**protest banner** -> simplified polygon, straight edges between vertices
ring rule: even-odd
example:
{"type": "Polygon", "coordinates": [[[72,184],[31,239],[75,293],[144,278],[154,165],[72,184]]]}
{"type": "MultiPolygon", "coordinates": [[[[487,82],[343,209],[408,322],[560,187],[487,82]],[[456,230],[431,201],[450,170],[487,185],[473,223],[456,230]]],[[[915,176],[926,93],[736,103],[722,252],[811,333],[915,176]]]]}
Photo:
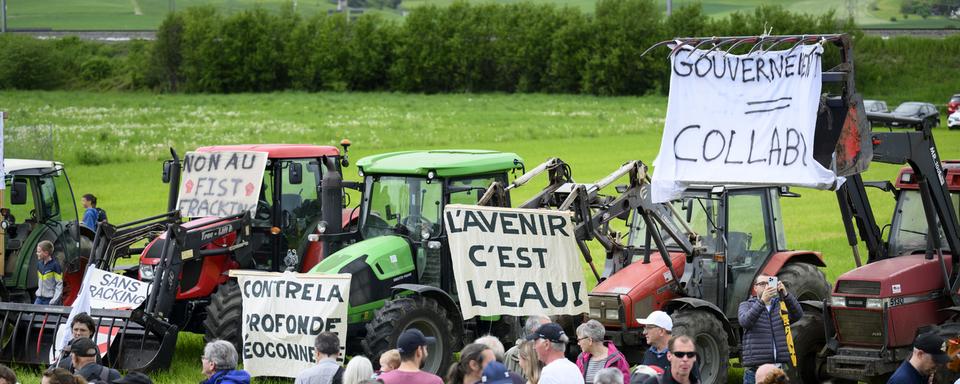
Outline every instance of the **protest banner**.
{"type": "Polygon", "coordinates": [[[347,334],[347,315],[350,281],[350,274],[328,275],[231,270],[230,275],[237,278],[242,297],[243,323],[242,333],[243,343],[240,353],[246,370],[253,376],[294,377],[301,371],[315,365],[315,337],[322,332],[334,332],[339,336],[341,348],[341,359],[344,354],[347,334]]]}
{"type": "Polygon", "coordinates": [[[572,213],[548,210],[520,209],[463,205],[446,205],[444,222],[448,234],[452,261],[462,311],[465,319],[477,316],[509,315],[513,316],[579,314],[588,312],[587,292],[572,220],[572,213]]]}
{"type": "Polygon", "coordinates": [[[184,217],[224,217],[248,211],[254,214],[259,199],[263,176],[268,154],[264,152],[236,151],[238,152],[188,152],[183,158],[183,170],[178,198],[178,208],[184,217]]]}
{"type": "Polygon", "coordinates": [[[717,51],[699,50],[689,46],[679,47],[671,57],[671,78],[667,112],[659,154],[654,163],[651,194],[653,202],[662,202],[678,197],[684,188],[691,183],[708,184],[775,184],[827,189],[836,187],[837,175],[814,160],[814,139],[821,92],[821,57],[823,49],[819,43],[782,51],[755,52],[745,55],[735,55],[717,51]]]}

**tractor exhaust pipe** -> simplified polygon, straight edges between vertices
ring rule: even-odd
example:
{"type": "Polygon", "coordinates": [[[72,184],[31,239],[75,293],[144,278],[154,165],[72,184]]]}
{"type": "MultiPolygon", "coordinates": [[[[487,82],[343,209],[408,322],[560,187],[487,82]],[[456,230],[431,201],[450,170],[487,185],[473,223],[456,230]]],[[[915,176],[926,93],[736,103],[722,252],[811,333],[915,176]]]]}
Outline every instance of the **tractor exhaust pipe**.
{"type": "MultiPolygon", "coordinates": [[[[342,181],[341,171],[337,167],[337,162],[335,158],[329,157],[324,159],[324,165],[326,169],[321,180],[320,192],[321,196],[322,215],[323,221],[327,223],[323,233],[325,235],[335,235],[341,233],[343,227],[342,210],[343,206],[342,181]]],[[[323,257],[326,258],[340,248],[340,241],[336,240],[337,236],[331,236],[326,239],[323,245],[323,257]]]]}

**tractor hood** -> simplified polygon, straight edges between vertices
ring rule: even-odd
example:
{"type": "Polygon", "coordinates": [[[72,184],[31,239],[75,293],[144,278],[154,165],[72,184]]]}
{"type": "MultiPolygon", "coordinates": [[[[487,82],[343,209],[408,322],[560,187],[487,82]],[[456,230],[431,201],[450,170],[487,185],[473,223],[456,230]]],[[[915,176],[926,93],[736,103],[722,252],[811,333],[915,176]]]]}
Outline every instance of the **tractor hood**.
{"type": "Polygon", "coordinates": [[[592,311],[595,304],[600,305],[600,301],[609,300],[613,298],[619,298],[624,308],[631,313],[625,313],[625,324],[629,327],[640,327],[635,319],[645,317],[656,308],[660,308],[664,303],[676,296],[671,290],[666,288],[678,277],[683,275],[685,264],[685,255],[681,253],[671,253],[671,259],[677,276],[672,276],[661,258],[656,255],[651,255],[650,263],[644,264],[639,260],[632,263],[597,285],[590,293],[590,303],[592,311]]]}
{"type": "MultiPolygon", "coordinates": [[[[911,254],[877,261],[860,267],[843,274],[838,279],[834,293],[884,297],[920,295],[942,290],[943,284],[943,274],[939,261],[935,258],[927,260],[924,254],[911,254]]],[[[952,271],[951,262],[951,255],[945,253],[944,257],[948,274],[952,271]]]]}
{"type": "Polygon", "coordinates": [[[312,268],[309,273],[347,273],[351,275],[350,304],[352,313],[355,309],[385,299],[391,295],[392,287],[399,284],[416,282],[415,265],[412,256],[412,246],[407,239],[399,236],[382,236],[355,243],[331,255],[312,268]]]}

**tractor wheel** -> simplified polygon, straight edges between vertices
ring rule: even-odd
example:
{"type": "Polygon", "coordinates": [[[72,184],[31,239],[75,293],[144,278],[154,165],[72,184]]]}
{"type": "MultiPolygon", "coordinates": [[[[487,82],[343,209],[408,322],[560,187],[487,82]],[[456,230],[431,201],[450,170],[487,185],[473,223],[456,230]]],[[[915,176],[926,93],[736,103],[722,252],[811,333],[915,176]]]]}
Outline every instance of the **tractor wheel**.
{"type": "Polygon", "coordinates": [[[411,328],[419,329],[426,337],[436,337],[436,343],[427,347],[428,355],[423,367],[425,371],[440,374],[449,366],[454,349],[456,340],[460,340],[462,330],[455,330],[449,316],[458,316],[458,313],[450,313],[433,298],[418,296],[410,296],[387,301],[385,305],[374,314],[373,320],[366,324],[366,335],[362,342],[364,352],[373,359],[382,353],[396,346],[397,339],[404,330],[411,328]]]}
{"type": "Polygon", "coordinates": [[[791,367],[787,370],[791,382],[804,383],[820,383],[828,381],[829,377],[822,370],[825,362],[819,360],[817,355],[825,345],[825,339],[822,313],[814,311],[807,311],[801,319],[791,325],[798,367],[791,367]]]}
{"type": "Polygon", "coordinates": [[[777,275],[780,281],[782,281],[788,290],[800,301],[808,300],[821,301],[825,300],[830,296],[831,286],[827,281],[823,272],[813,264],[805,263],[791,263],[781,268],[777,275]]]}
{"type": "Polygon", "coordinates": [[[676,312],[672,313],[673,335],[685,335],[693,339],[699,354],[698,361],[700,365],[700,382],[707,383],[726,383],[729,363],[729,346],[727,338],[727,333],[718,319],[708,312],[694,309],[676,312]]]}
{"type": "Polygon", "coordinates": [[[238,283],[234,280],[230,280],[220,285],[216,291],[212,294],[207,309],[206,317],[204,321],[205,335],[205,342],[210,342],[214,340],[225,340],[233,344],[242,361],[242,296],[238,283]]]}

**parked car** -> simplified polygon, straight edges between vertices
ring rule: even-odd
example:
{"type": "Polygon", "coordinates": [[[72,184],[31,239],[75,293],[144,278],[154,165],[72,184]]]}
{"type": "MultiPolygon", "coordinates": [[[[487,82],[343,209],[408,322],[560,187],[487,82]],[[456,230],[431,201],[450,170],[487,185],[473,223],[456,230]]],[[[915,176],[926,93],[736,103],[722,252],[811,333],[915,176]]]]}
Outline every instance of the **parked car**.
{"type": "Polygon", "coordinates": [[[888,123],[892,127],[917,127],[926,126],[931,128],[939,125],[939,112],[933,104],[920,102],[906,102],[901,104],[889,114],[897,118],[906,119],[910,120],[893,120],[888,123]]]}
{"type": "Polygon", "coordinates": [[[879,100],[863,100],[864,106],[866,112],[889,113],[889,110],[885,101],[879,100]]]}
{"type": "Polygon", "coordinates": [[[948,129],[960,129],[960,110],[958,110],[951,114],[948,118],[948,129]]]}
{"type": "Polygon", "coordinates": [[[951,115],[959,109],[960,109],[960,94],[954,94],[948,102],[947,105],[947,115],[949,116],[951,115]]]}

